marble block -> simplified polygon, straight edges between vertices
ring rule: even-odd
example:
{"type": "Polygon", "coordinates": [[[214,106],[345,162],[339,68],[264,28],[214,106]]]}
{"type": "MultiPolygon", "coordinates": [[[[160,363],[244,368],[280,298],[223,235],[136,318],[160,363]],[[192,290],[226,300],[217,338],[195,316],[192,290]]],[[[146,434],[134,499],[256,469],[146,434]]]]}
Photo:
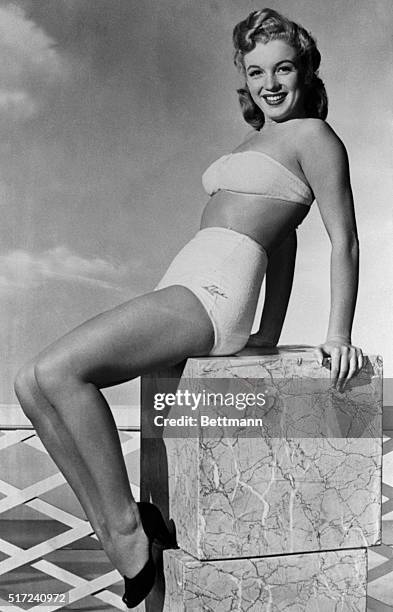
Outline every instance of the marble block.
{"type": "MultiPolygon", "coordinates": [[[[255,392],[263,388],[266,392],[266,405],[243,410],[241,416],[253,417],[257,413],[263,420],[262,426],[214,427],[165,428],[164,435],[168,461],[170,514],[176,523],[178,546],[198,559],[223,559],[363,547],[379,544],[381,521],[382,393],[382,366],[380,357],[367,357],[364,369],[343,394],[330,388],[330,369],[318,365],[312,352],[296,350],[270,355],[239,355],[226,358],[194,358],[187,361],[178,389],[190,389],[194,392],[222,389],[234,392],[255,392]]],[[[216,417],[228,414],[228,406],[208,406],[204,413],[216,417]]],[[[177,418],[185,412],[184,405],[171,407],[169,417],[177,418]]],[[[191,412],[198,421],[198,410],[191,412]]]]}
{"type": "Polygon", "coordinates": [[[166,581],[166,591],[164,612],[199,612],[203,611],[228,612],[235,610],[242,612],[317,612],[366,612],[367,562],[366,549],[345,550],[250,559],[199,561],[181,550],[164,551],[164,569],[166,581]]]}

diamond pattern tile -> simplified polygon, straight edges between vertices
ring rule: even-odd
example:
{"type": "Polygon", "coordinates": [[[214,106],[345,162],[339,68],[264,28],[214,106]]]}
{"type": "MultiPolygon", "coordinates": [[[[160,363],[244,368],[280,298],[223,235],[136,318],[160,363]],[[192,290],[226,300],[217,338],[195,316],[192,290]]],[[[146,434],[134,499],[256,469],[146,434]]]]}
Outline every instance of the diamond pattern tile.
{"type": "Polygon", "coordinates": [[[388,545],[393,545],[393,431],[385,432],[385,436],[383,450],[383,480],[382,491],[383,495],[382,502],[382,542],[388,545]]]}
{"type": "Polygon", "coordinates": [[[383,443],[382,485],[382,545],[370,548],[368,552],[368,589],[367,612],[393,612],[393,483],[392,479],[393,469],[393,431],[385,431],[383,443]]]}
{"type": "MultiPolygon", "coordinates": [[[[78,501],[37,437],[32,430],[5,430],[0,432],[0,611],[11,612],[31,611],[50,612],[57,610],[84,610],[108,612],[125,609],[121,600],[122,588],[122,578],[109,562],[90,526],[78,501]],[[8,599],[10,593],[67,593],[67,603],[42,604],[19,601],[10,606],[8,599]]],[[[120,438],[134,496],[139,500],[139,433],[122,431],[120,438]]],[[[142,612],[144,606],[135,609],[142,612]]]]}

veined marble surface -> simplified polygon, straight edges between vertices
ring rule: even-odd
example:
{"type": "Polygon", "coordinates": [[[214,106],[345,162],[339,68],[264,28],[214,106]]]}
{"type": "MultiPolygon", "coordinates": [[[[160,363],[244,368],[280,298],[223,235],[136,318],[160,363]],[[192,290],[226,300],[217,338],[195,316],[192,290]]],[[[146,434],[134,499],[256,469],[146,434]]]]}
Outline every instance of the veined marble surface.
{"type": "Polygon", "coordinates": [[[164,552],[164,568],[166,583],[166,592],[164,612],[200,612],[204,611],[227,612],[233,611],[246,612],[366,612],[366,549],[335,551],[263,558],[209,561],[199,561],[180,550],[169,550],[164,552]]]}
{"type": "MultiPolygon", "coordinates": [[[[244,427],[237,432],[223,427],[215,429],[213,438],[206,428],[193,428],[192,437],[165,438],[168,456],[170,513],[176,524],[179,547],[200,559],[215,559],[258,556],[370,546],[380,542],[381,517],[382,397],[382,365],[379,357],[369,357],[366,366],[344,394],[336,392],[329,387],[329,369],[318,366],[313,354],[307,351],[283,352],[276,355],[189,359],[181,379],[195,392],[214,388],[214,379],[232,378],[227,389],[251,391],[250,379],[263,380],[269,390],[264,422],[268,424],[248,438],[244,427]]],[[[209,414],[225,414],[226,407],[210,408],[209,414]]],[[[170,416],[180,416],[179,407],[171,410],[170,416]]]]}

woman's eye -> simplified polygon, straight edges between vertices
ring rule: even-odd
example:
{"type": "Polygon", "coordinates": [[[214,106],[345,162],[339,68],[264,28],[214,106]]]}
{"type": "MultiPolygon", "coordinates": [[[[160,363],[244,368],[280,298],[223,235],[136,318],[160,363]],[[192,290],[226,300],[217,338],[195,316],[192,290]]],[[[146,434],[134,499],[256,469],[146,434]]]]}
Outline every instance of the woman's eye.
{"type": "Polygon", "coordinates": [[[263,71],[255,69],[250,71],[248,73],[250,77],[256,77],[261,75],[263,71]]]}
{"type": "Polygon", "coordinates": [[[284,73],[286,74],[292,71],[292,66],[286,65],[282,66],[281,65],[278,69],[278,72],[284,73]]]}

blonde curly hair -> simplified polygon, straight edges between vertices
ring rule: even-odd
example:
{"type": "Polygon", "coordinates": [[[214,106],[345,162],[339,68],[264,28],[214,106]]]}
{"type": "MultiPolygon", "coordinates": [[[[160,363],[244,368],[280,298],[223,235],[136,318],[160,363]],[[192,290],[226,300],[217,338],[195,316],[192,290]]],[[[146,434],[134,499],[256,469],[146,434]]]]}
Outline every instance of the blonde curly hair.
{"type": "MultiPolygon", "coordinates": [[[[234,63],[243,75],[245,75],[244,62],[244,56],[255,48],[258,42],[266,43],[272,40],[280,39],[292,46],[296,50],[300,68],[302,72],[304,85],[306,89],[305,96],[305,103],[306,116],[311,117],[325,119],[328,111],[328,100],[324,84],[318,75],[321,57],[314,38],[310,33],[297,23],[291,21],[272,9],[266,8],[265,9],[251,12],[247,18],[236,25],[233,32],[233,42],[235,50],[234,57],[234,63]]],[[[263,113],[252,99],[247,84],[237,90],[244,119],[257,130],[261,129],[265,121],[263,113]]]]}

